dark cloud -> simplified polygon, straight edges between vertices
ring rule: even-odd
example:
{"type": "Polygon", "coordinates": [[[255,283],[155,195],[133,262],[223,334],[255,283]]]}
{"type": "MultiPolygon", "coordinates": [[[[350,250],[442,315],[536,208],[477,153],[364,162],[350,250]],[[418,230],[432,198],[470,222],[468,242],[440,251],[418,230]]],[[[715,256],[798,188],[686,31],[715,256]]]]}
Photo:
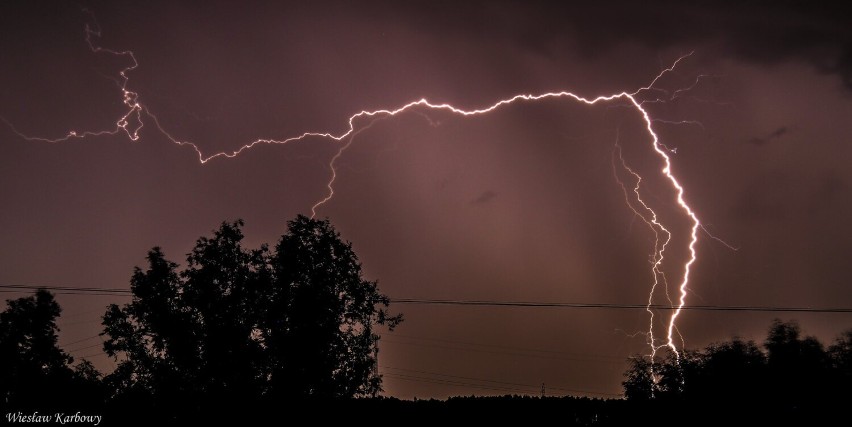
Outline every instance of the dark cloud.
{"type": "MultiPolygon", "coordinates": [[[[420,1],[401,3],[383,0],[362,2],[325,1],[320,7],[312,3],[279,5],[274,2],[260,2],[253,6],[259,17],[255,25],[278,18],[283,10],[288,16],[316,18],[323,22],[346,22],[348,17],[358,17],[359,22],[370,22],[377,33],[390,37],[403,27],[425,35],[450,39],[462,37],[499,46],[514,47],[558,58],[569,50],[576,50],[590,56],[598,56],[625,44],[638,43],[657,50],[672,47],[688,50],[697,49],[761,64],[776,64],[786,61],[798,61],[810,64],[820,71],[838,75],[848,88],[852,88],[852,32],[844,2],[805,2],[797,1],[759,2],[719,2],[709,1],[687,2],[664,0],[642,2],[616,0],[585,3],[519,0],[446,2],[420,1]]],[[[139,16],[160,12],[180,16],[190,14],[196,18],[187,24],[190,28],[208,23],[212,16],[231,14],[236,3],[229,1],[206,2],[204,8],[175,2],[147,2],[143,5],[128,1],[110,2],[91,0],[87,6],[98,11],[134,8],[139,16]]],[[[50,19],[59,19],[54,2],[20,2],[12,10],[44,8],[42,15],[50,19]]],[[[10,18],[6,25],[26,32],[25,24],[10,18]]],[[[234,27],[248,23],[234,22],[234,27]]],[[[74,8],[64,4],[63,9],[74,8]]]]}
{"type": "Polygon", "coordinates": [[[828,209],[834,207],[835,203],[841,201],[841,198],[850,194],[850,186],[836,170],[829,170],[822,174],[815,182],[811,193],[814,207],[828,209]]]}
{"type": "Polygon", "coordinates": [[[776,170],[764,174],[750,184],[742,194],[734,209],[735,214],[742,220],[753,222],[777,221],[786,219],[794,207],[790,204],[794,201],[789,196],[789,192],[795,180],[787,171],[776,170]]]}
{"type": "Polygon", "coordinates": [[[843,199],[849,194],[850,186],[836,170],[822,170],[815,172],[800,172],[795,174],[788,171],[774,170],[764,174],[754,181],[742,194],[735,208],[735,213],[743,220],[754,222],[778,221],[791,219],[806,220],[812,215],[819,212],[832,212],[836,209],[847,209],[848,199],[843,199]]]}
{"type": "Polygon", "coordinates": [[[491,190],[487,190],[482,193],[478,197],[471,201],[472,204],[478,205],[485,204],[493,200],[498,194],[491,190]]]}
{"type": "Polygon", "coordinates": [[[574,2],[531,2],[510,0],[499,2],[472,2],[434,7],[432,2],[416,2],[403,13],[397,7],[377,7],[375,16],[400,20],[423,31],[439,31],[469,37],[489,39],[496,43],[515,45],[527,50],[554,56],[562,55],[568,49],[576,49],[592,57],[627,43],[639,43],[655,49],[674,47],[717,51],[717,55],[730,56],[755,63],[771,65],[787,61],[802,61],[810,64],[821,72],[837,74],[848,87],[852,89],[852,26],[848,25],[847,6],[840,2],[813,3],[793,1],[771,2],[686,2],[662,0],[643,2],[620,0],[578,4],[574,2]]]}
{"type": "Polygon", "coordinates": [[[754,137],[748,140],[748,143],[753,144],[758,146],[762,146],[772,141],[780,138],[791,131],[787,126],[783,126],[778,128],[770,133],[762,137],[754,137]]]}

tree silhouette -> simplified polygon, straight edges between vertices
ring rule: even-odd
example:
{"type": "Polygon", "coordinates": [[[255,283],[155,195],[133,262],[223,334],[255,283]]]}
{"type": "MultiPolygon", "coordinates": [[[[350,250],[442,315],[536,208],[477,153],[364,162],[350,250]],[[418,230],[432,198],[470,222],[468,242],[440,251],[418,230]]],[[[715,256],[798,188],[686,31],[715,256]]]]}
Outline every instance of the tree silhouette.
{"type": "Polygon", "coordinates": [[[0,314],[0,387],[0,406],[12,410],[24,410],[30,408],[48,409],[96,402],[101,398],[98,381],[99,373],[89,361],[82,361],[74,371],[70,368],[73,358],[57,347],[57,320],[62,310],[51,293],[40,288],[33,296],[7,301],[8,308],[0,314]]]}
{"type": "Polygon", "coordinates": [[[815,337],[802,337],[798,323],[775,320],[771,326],[762,349],[755,343],[738,339],[708,346],[702,351],[683,351],[678,358],[670,354],[657,360],[639,357],[633,358],[623,383],[625,397],[630,401],[656,405],[657,409],[684,414],[714,405],[717,409],[712,416],[721,420],[741,413],[749,419],[762,421],[775,420],[789,422],[793,420],[812,422],[833,415],[826,409],[840,410],[852,395],[849,388],[852,356],[852,331],[846,331],[827,352],[815,337]]]}
{"type": "Polygon", "coordinates": [[[815,337],[800,338],[801,332],[798,324],[794,322],[783,322],[776,320],[772,325],[764,345],[767,351],[768,385],[768,394],[774,400],[789,408],[814,407],[832,393],[828,385],[829,375],[829,358],[822,345],[815,337]]]}
{"type": "Polygon", "coordinates": [[[729,405],[746,402],[754,396],[762,393],[765,376],[765,356],[753,341],[746,342],[734,337],[733,341],[709,345],[703,352],[687,351],[683,352],[679,360],[667,359],[660,365],[660,386],[659,394],[672,399],[709,402],[725,402],[729,405]]]}
{"type": "Polygon", "coordinates": [[[148,269],[135,269],[131,281],[133,300],[124,306],[111,305],[103,317],[106,353],[114,357],[123,356],[116,370],[105,379],[117,400],[149,399],[161,411],[173,411],[193,408],[205,402],[250,402],[266,396],[341,398],[373,394],[380,389],[381,379],[373,369],[379,336],[374,332],[375,325],[397,326],[402,317],[387,314],[388,298],[378,292],[376,283],[362,279],[360,265],[349,243],[343,242],[330,223],[301,216],[288,223],[288,230],[271,254],[266,245],[254,250],[242,248],[242,221],[223,223],[211,238],[201,237],[187,257],[187,267],[181,271],[156,247],[148,253],[148,269]]]}
{"type": "Polygon", "coordinates": [[[350,244],[342,241],[328,221],[317,221],[300,215],[288,224],[289,232],[281,238],[271,259],[274,275],[273,286],[261,331],[272,357],[272,389],[274,393],[300,397],[340,398],[373,395],[380,391],[381,381],[374,368],[376,347],[379,337],[373,330],[374,325],[386,325],[392,329],[402,320],[401,316],[389,316],[385,308],[390,300],[377,291],[377,283],[362,279],[361,266],[350,244]]]}
{"type": "Polygon", "coordinates": [[[7,301],[8,307],[0,316],[0,359],[3,363],[0,367],[0,389],[6,403],[13,407],[35,403],[39,398],[51,393],[51,384],[57,382],[58,377],[67,376],[69,369],[67,365],[72,362],[72,358],[57,347],[57,336],[58,328],[55,322],[61,311],[52,294],[42,289],[37,291],[34,296],[7,301]]]}
{"type": "Polygon", "coordinates": [[[852,367],[852,329],[848,329],[838,337],[828,350],[832,370],[831,384],[832,388],[837,391],[834,396],[836,402],[847,402],[852,401],[852,367]]]}

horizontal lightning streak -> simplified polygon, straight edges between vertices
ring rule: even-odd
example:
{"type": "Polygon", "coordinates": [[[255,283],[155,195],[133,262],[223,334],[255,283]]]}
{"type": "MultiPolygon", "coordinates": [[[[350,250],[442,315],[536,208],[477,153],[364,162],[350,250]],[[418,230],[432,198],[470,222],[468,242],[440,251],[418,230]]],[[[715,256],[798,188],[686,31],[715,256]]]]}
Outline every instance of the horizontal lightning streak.
{"type": "MultiPolygon", "coordinates": [[[[160,133],[174,144],[191,148],[196,153],[198,161],[203,164],[218,158],[233,158],[259,145],[274,144],[285,144],[314,138],[325,139],[343,143],[329,162],[331,177],[327,184],[328,194],[310,208],[314,216],[318,208],[333,198],[334,194],[333,186],[337,178],[336,162],[351,145],[356,135],[373,125],[377,119],[392,117],[410,110],[415,111],[422,108],[447,112],[465,117],[483,115],[517,102],[529,102],[563,98],[588,105],[592,105],[620,100],[634,106],[644,121],[646,130],[650,137],[651,147],[665,165],[660,171],[666,178],[676,193],[677,204],[692,223],[688,248],[690,256],[683,266],[683,275],[679,285],[680,294],[677,305],[669,321],[666,345],[677,354],[672,335],[676,328],[675,322],[685,306],[691,268],[697,259],[698,228],[702,227],[696,214],[685,200],[684,189],[673,173],[669,149],[662,145],[652,126],[654,120],[643,106],[644,101],[637,98],[639,94],[648,91],[662,91],[655,86],[664,75],[673,71],[681,61],[694,54],[691,52],[680,57],[656,75],[648,85],[631,92],[624,91],[609,95],[586,97],[567,91],[560,91],[537,94],[520,94],[501,100],[482,108],[466,110],[447,103],[434,103],[424,98],[402,105],[394,109],[363,110],[350,116],[347,121],[348,127],[341,133],[326,132],[305,132],[299,135],[283,139],[260,138],[245,144],[234,150],[207,154],[196,143],[175,137],[162,126],[157,116],[142,104],[138,93],[129,89],[129,74],[140,66],[134,53],[129,50],[112,50],[96,45],[93,39],[101,37],[101,32],[93,14],[87,10],[83,11],[91,16],[92,24],[85,25],[85,40],[92,53],[104,53],[119,57],[129,58],[130,64],[119,71],[116,83],[121,93],[123,103],[127,109],[118,119],[112,129],[97,131],[71,131],[63,137],[53,139],[27,135],[18,130],[7,119],[0,117],[16,134],[27,140],[53,143],[82,138],[123,133],[132,141],[139,140],[145,117],[149,118],[160,133]],[[362,119],[372,119],[367,126],[358,127],[362,119]]],[[[657,276],[665,277],[660,269],[665,248],[672,234],[657,220],[657,214],[639,196],[638,183],[642,179],[633,170],[629,171],[638,178],[635,190],[636,200],[651,215],[649,219],[630,206],[656,233],[658,229],[667,235],[664,243],[660,243],[659,234],[655,246],[654,265],[652,269],[655,279],[647,307],[650,311],[654,289],[657,283],[657,276]]],[[[699,83],[700,75],[690,88],[674,92],[673,98],[699,83]]],[[[656,348],[652,337],[651,348],[656,348]]]]}

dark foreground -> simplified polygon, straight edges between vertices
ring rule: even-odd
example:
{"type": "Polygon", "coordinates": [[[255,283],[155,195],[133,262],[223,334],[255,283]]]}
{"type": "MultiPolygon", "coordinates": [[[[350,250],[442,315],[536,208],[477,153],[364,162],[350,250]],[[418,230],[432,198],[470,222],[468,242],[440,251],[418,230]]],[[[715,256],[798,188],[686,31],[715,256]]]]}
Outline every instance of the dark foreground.
{"type": "Polygon", "coordinates": [[[335,400],[284,400],[276,402],[198,402],[185,407],[178,401],[168,408],[147,407],[130,402],[123,408],[119,405],[96,408],[31,408],[24,410],[3,409],[1,425],[30,425],[35,421],[25,418],[34,415],[40,418],[37,425],[92,425],[105,426],[128,425],[300,425],[332,422],[353,425],[460,423],[512,423],[573,426],[672,425],[811,425],[826,423],[845,425],[849,417],[844,409],[849,402],[827,401],[808,407],[792,407],[761,400],[758,396],[748,401],[732,402],[723,398],[703,402],[651,401],[631,401],[620,399],[596,399],[573,397],[507,396],[488,397],[456,397],[445,400],[404,400],[386,398],[335,400]],[[44,417],[54,418],[46,423],[44,417]]]}

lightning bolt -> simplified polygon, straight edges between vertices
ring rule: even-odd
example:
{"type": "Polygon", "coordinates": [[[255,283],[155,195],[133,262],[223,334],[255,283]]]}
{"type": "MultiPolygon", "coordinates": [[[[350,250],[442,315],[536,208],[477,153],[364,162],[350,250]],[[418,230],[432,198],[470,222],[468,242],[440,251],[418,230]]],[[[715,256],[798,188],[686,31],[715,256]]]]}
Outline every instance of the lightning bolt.
{"type": "MultiPolygon", "coordinates": [[[[377,122],[410,111],[422,115],[435,125],[421,110],[440,110],[464,117],[484,115],[511,104],[559,98],[590,105],[620,101],[634,108],[641,116],[650,139],[650,147],[663,163],[660,172],[670,184],[676,195],[677,205],[690,220],[689,258],[683,265],[683,274],[679,281],[677,303],[670,301],[673,311],[668,320],[666,337],[658,339],[653,335],[654,313],[651,309],[652,301],[659,284],[669,287],[662,267],[665,252],[673,234],[658,219],[657,213],[642,199],[640,192],[641,176],[628,166],[621,154],[620,146],[616,145],[621,166],[637,182],[631,191],[616,177],[624,190],[625,199],[630,209],[645,222],[655,235],[654,250],[651,258],[653,283],[649,296],[647,310],[650,316],[648,342],[654,355],[660,348],[667,347],[679,358],[679,353],[674,341],[677,320],[685,306],[691,271],[697,257],[698,229],[706,231],[693,210],[686,201],[684,188],[673,173],[670,154],[675,152],[661,143],[652,123],[662,120],[653,118],[643,104],[665,102],[664,98],[645,100],[638,95],[651,91],[665,93],[670,101],[696,85],[703,76],[699,76],[692,86],[671,93],[655,86],[664,75],[674,71],[680,62],[691,56],[692,52],[681,56],[653,78],[649,84],[632,92],[622,92],[588,98],[568,91],[549,92],[538,94],[518,94],[478,109],[465,110],[446,103],[434,103],[422,98],[392,109],[363,110],[349,116],[347,129],[338,135],[331,132],[309,132],[283,139],[260,138],[245,144],[234,150],[206,154],[196,143],[176,138],[163,127],[156,115],[141,102],[139,93],[129,89],[129,74],[140,66],[135,55],[131,50],[117,50],[101,47],[95,40],[101,38],[101,31],[93,12],[83,9],[92,19],[84,28],[85,41],[92,54],[106,54],[127,59],[130,64],[119,70],[116,82],[125,110],[112,127],[104,130],[86,131],[71,130],[63,136],[55,138],[28,135],[20,131],[5,117],[0,118],[14,133],[25,140],[53,143],[99,136],[124,134],[132,141],[137,141],[148,117],[156,130],[174,144],[194,150],[201,165],[218,158],[233,158],[259,145],[274,144],[281,145],[311,139],[329,140],[341,144],[328,164],[331,175],[327,185],[328,193],[311,207],[312,217],[317,215],[317,210],[334,197],[334,184],[337,179],[336,163],[353,143],[356,136],[377,122]],[[368,124],[357,127],[366,120],[368,124]]],[[[671,123],[693,123],[684,121],[671,123]]]]}
{"type": "Polygon", "coordinates": [[[328,190],[327,196],[323,198],[315,203],[311,208],[311,218],[315,218],[317,209],[324,204],[332,199],[334,195],[334,190],[333,185],[337,178],[337,172],[335,166],[337,161],[352,144],[356,136],[362,132],[367,130],[383,118],[378,118],[373,120],[367,125],[356,131],[352,132],[348,135],[348,142],[341,146],[329,162],[329,168],[331,171],[331,176],[326,186],[328,190]]]}
{"type": "Polygon", "coordinates": [[[139,131],[143,128],[142,114],[148,111],[138,102],[139,94],[128,89],[129,81],[128,73],[138,68],[139,64],[133,52],[129,50],[119,51],[102,47],[96,44],[92,39],[101,37],[101,30],[92,11],[84,8],[82,12],[89,15],[91,22],[84,25],[84,40],[93,54],[106,53],[118,57],[128,57],[130,64],[118,72],[119,78],[114,79],[122,95],[122,103],[127,107],[127,111],[115,122],[114,128],[104,130],[79,132],[72,130],[62,137],[54,138],[49,138],[34,136],[29,136],[20,131],[8,120],[0,115],[1,120],[16,134],[26,140],[53,143],[63,142],[72,139],[110,135],[114,135],[124,132],[131,141],[139,141],[139,131]],[[134,125],[130,126],[133,120],[134,125]]]}
{"type": "Polygon", "coordinates": [[[661,282],[666,286],[665,294],[671,306],[673,304],[668,293],[668,286],[664,272],[660,268],[663,263],[665,249],[671,239],[671,233],[659,222],[655,211],[647,205],[641,196],[640,191],[642,179],[640,175],[628,166],[622,154],[618,139],[619,133],[617,129],[615,146],[612,157],[613,175],[615,180],[621,187],[623,191],[626,205],[650,228],[654,235],[654,249],[651,259],[651,273],[653,280],[646,309],[650,317],[648,331],[645,335],[651,351],[650,358],[653,363],[656,353],[660,348],[654,334],[654,328],[655,314],[652,308],[657,288],[661,282]],[[616,172],[615,154],[617,153],[621,168],[634,177],[635,184],[630,191],[616,172]],[[641,208],[634,206],[633,199],[641,208]],[[629,195],[631,190],[635,197],[629,195]]]}
{"type": "Polygon", "coordinates": [[[692,223],[688,248],[690,255],[684,266],[684,273],[679,288],[679,297],[677,307],[672,314],[669,321],[666,344],[674,353],[679,361],[679,353],[674,343],[673,333],[676,329],[676,321],[685,305],[691,269],[697,258],[696,245],[698,241],[698,230],[701,224],[696,214],[685,200],[684,195],[685,191],[671,171],[671,158],[661,146],[657,134],[653,131],[652,120],[649,114],[634,97],[630,96],[631,101],[641,113],[645,120],[647,129],[653,140],[653,148],[663,160],[665,165],[661,171],[668,179],[676,191],[678,204],[690,219],[692,223]]]}

